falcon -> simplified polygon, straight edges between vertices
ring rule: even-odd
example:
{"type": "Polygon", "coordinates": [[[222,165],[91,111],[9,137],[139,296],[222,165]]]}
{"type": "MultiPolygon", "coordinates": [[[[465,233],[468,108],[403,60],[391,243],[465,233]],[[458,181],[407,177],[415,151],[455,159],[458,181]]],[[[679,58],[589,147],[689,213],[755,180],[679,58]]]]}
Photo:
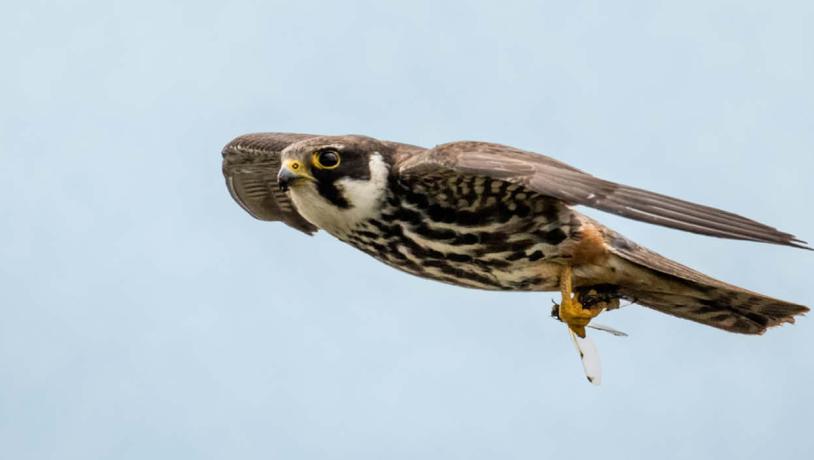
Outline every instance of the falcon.
{"type": "MultiPolygon", "coordinates": [[[[812,249],[792,235],[733,213],[600,179],[552,158],[505,145],[468,141],[446,143],[430,149],[358,135],[328,136],[287,133],[260,133],[239,136],[224,147],[222,168],[229,191],[236,202],[257,219],[282,222],[309,235],[322,230],[393,267],[413,275],[467,288],[510,291],[560,291],[561,299],[551,314],[565,323],[581,357],[589,381],[599,384],[601,373],[595,347],[586,335],[586,327],[603,311],[618,308],[620,299],[725,331],[744,334],[762,334],[770,327],[794,322],[794,316],[808,312],[808,307],[779,300],[719,281],[648,250],[573,208],[582,205],[649,223],[709,236],[812,249]]],[[[595,326],[622,335],[611,328],[595,326]]]]}

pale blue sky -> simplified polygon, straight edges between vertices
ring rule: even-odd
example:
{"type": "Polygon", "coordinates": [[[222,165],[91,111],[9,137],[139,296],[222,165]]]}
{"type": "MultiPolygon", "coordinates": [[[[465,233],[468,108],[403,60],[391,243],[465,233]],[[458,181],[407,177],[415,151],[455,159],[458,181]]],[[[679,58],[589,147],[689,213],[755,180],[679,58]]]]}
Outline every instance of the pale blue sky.
{"type": "MultiPolygon", "coordinates": [[[[605,383],[598,388],[587,385],[563,327],[548,318],[552,295],[490,293],[451,287],[399,273],[323,234],[309,238],[280,225],[254,221],[231,200],[222,182],[219,149],[235,135],[257,131],[299,131],[330,134],[357,133],[428,146],[459,139],[489,140],[543,152],[606,178],[729,209],[814,240],[812,205],[814,158],[814,7],[812,2],[677,1],[673,2],[503,1],[439,2],[415,1],[228,2],[3,2],[0,6],[0,181],[0,262],[0,459],[279,459],[800,458],[814,451],[810,420],[814,407],[814,324],[811,317],[758,338],[730,335],[632,306],[605,316],[604,322],[631,333],[627,339],[596,335],[605,366],[605,383]]],[[[701,237],[591,213],[643,244],[727,281],[812,306],[811,252],[701,237]]]]}

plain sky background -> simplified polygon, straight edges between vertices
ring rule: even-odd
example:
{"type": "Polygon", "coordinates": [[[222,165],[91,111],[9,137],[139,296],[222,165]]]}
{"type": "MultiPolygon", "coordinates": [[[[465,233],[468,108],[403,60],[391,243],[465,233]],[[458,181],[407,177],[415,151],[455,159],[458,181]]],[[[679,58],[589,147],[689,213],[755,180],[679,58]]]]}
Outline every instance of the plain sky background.
{"type": "MultiPolygon", "coordinates": [[[[608,314],[601,321],[630,333],[628,339],[596,334],[606,378],[601,388],[587,384],[563,326],[548,318],[553,295],[546,293],[491,293],[452,287],[404,275],[322,234],[311,239],[282,225],[255,221],[230,199],[220,173],[220,150],[231,138],[251,131],[287,131],[332,134],[356,133],[427,146],[460,139],[490,140],[546,153],[599,176],[735,211],[813,240],[814,144],[814,3],[721,1],[405,1],[4,2],[0,6],[0,364],[0,459],[475,459],[802,458],[814,452],[811,415],[814,410],[814,323],[810,317],[757,338],[731,335],[633,306],[608,314]]],[[[812,306],[812,252],[688,235],[593,212],[605,222],[646,246],[729,282],[812,306]]]]}

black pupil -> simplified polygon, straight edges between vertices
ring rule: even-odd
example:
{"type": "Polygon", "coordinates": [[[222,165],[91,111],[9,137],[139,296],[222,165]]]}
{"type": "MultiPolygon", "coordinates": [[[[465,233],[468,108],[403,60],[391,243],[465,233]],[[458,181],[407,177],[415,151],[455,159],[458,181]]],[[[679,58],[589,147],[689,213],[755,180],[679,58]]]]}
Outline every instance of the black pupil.
{"type": "Polygon", "coordinates": [[[321,164],[325,167],[332,167],[337,165],[339,161],[337,153],[332,151],[328,151],[320,153],[319,160],[321,164]]]}

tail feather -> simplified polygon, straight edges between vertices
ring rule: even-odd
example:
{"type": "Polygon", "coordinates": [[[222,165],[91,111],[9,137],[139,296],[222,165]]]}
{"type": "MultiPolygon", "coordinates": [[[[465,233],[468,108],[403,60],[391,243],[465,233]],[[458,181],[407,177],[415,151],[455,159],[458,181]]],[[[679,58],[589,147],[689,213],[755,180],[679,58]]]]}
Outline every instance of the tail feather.
{"type": "Polygon", "coordinates": [[[664,313],[714,327],[731,332],[746,334],[762,334],[769,328],[786,323],[795,323],[795,316],[809,311],[806,307],[754,294],[735,291],[726,291],[716,287],[710,290],[694,289],[698,292],[685,292],[680,294],[659,292],[638,288],[625,287],[620,289],[621,297],[664,313]]]}
{"type": "Polygon", "coordinates": [[[776,299],[722,282],[677,263],[632,242],[617,234],[613,234],[609,246],[614,255],[612,263],[618,265],[617,270],[623,278],[618,285],[618,296],[661,312],[731,332],[747,334],[762,334],[769,328],[786,323],[795,323],[795,316],[809,312],[808,307],[776,299]]]}

